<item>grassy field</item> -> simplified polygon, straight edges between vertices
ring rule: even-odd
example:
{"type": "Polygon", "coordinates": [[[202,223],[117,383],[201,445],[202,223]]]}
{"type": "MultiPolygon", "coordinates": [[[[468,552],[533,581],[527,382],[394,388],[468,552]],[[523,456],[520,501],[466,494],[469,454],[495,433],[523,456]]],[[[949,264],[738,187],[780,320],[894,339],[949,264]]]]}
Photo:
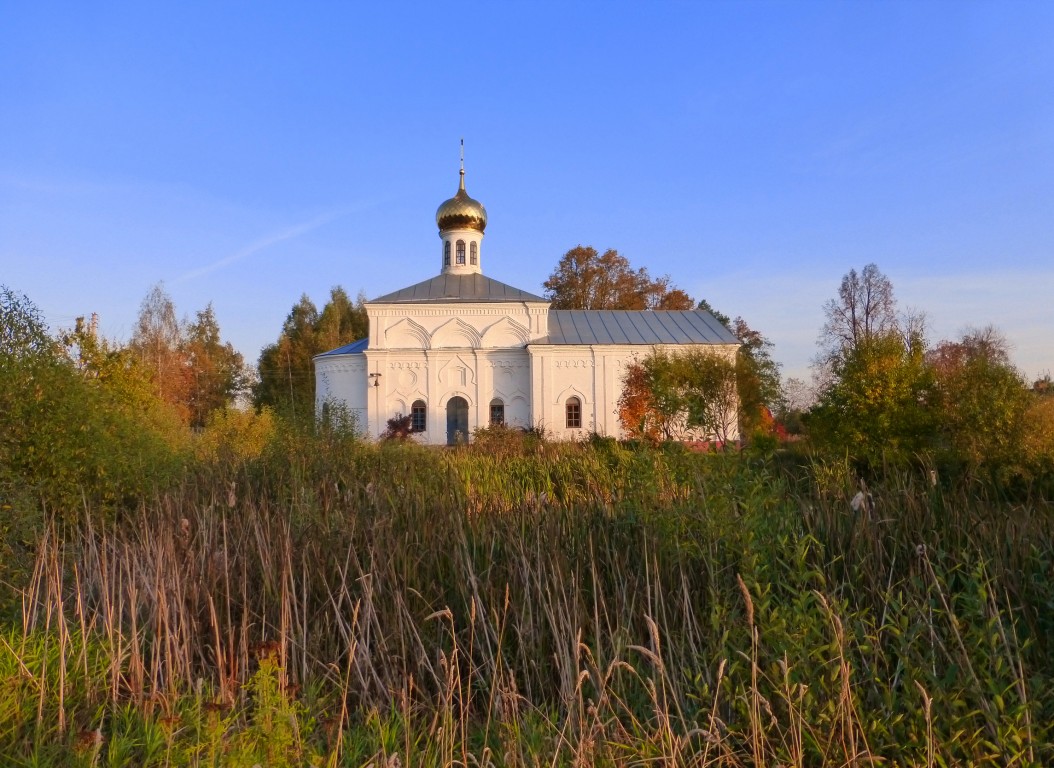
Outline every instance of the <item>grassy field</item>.
{"type": "MultiPolygon", "coordinates": [[[[532,439],[490,439],[453,451],[289,434],[255,458],[210,458],[147,497],[24,514],[22,541],[9,544],[4,575],[14,588],[0,646],[0,750],[5,765],[346,766],[686,765],[690,766],[1041,765],[1054,763],[1054,511],[1050,502],[1021,491],[1012,500],[981,489],[954,487],[922,468],[871,480],[874,508],[850,509],[859,481],[847,464],[791,455],[704,454],[599,441],[555,445],[532,439]]],[[[6,515],[33,501],[23,494],[6,515]]]]}

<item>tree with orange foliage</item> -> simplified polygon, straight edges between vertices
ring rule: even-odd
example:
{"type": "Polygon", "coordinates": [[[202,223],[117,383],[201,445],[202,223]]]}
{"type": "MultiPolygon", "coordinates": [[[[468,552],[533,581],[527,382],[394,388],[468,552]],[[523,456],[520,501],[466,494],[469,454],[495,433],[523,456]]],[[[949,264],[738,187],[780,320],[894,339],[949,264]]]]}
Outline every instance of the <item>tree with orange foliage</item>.
{"type": "Polygon", "coordinates": [[[181,322],[177,319],[174,303],[161,284],[154,286],[142,303],[136,327],[128,348],[150,377],[155,395],[176,410],[184,423],[198,429],[203,428],[212,413],[230,404],[248,388],[248,376],[242,357],[229,342],[223,343],[212,304],[198,312],[193,322],[181,322]]]}
{"type": "Polygon", "coordinates": [[[634,362],[627,366],[622,393],[617,404],[619,420],[628,437],[656,442],[666,437],[662,429],[664,420],[655,403],[649,373],[641,363],[634,362]]]}
{"type": "Polygon", "coordinates": [[[619,413],[622,426],[629,436],[640,439],[683,439],[696,432],[726,444],[737,435],[739,414],[735,363],[726,357],[708,350],[690,350],[671,354],[657,348],[641,361],[630,365],[623,380],[624,390],[619,402],[619,413]]]}
{"type": "Polygon", "coordinates": [[[668,275],[653,279],[646,268],[632,269],[628,259],[611,248],[600,255],[595,248],[579,245],[566,253],[544,284],[546,298],[550,300],[554,309],[625,310],[688,310],[694,306],[693,300],[682,290],[672,286],[668,275]]]}

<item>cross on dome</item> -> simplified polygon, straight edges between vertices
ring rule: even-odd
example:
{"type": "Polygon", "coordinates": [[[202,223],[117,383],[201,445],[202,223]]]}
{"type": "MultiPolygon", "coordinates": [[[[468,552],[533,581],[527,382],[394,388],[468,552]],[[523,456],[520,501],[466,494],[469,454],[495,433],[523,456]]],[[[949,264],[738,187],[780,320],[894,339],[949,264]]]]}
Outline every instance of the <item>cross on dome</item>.
{"type": "Polygon", "coordinates": [[[455,196],[443,202],[436,211],[436,220],[440,237],[443,242],[443,249],[441,273],[466,274],[481,273],[481,243],[487,222],[486,210],[482,204],[468,195],[465,188],[464,151],[464,143],[462,139],[459,188],[455,196]]]}
{"type": "Polygon", "coordinates": [[[483,204],[468,195],[465,188],[465,175],[463,149],[463,140],[462,149],[459,188],[455,196],[443,202],[436,211],[436,221],[441,233],[445,230],[454,229],[472,229],[482,233],[485,229],[487,221],[486,209],[483,204]]]}

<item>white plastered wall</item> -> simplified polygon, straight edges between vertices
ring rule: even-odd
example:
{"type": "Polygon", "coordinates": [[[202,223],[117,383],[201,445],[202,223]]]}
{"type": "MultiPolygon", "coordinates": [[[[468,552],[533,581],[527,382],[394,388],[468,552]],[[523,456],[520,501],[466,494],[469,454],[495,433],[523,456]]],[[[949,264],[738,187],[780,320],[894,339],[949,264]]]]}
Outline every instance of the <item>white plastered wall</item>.
{"type": "Polygon", "coordinates": [[[431,444],[447,443],[446,407],[452,397],[463,397],[469,405],[468,432],[489,423],[491,402],[497,397],[504,403],[506,424],[526,427],[532,424],[530,366],[526,343],[547,333],[547,304],[522,302],[483,302],[438,304],[371,304],[367,309],[370,322],[369,348],[364,354],[366,375],[381,374],[373,379],[378,385],[367,387],[368,433],[374,436],[383,434],[391,417],[409,414],[413,403],[420,399],[427,405],[426,430],[416,438],[431,444]]]}
{"type": "Polygon", "coordinates": [[[315,359],[316,397],[316,413],[321,414],[327,404],[343,404],[354,420],[355,430],[366,433],[368,424],[367,401],[367,373],[365,356],[361,354],[337,355],[315,359]]]}

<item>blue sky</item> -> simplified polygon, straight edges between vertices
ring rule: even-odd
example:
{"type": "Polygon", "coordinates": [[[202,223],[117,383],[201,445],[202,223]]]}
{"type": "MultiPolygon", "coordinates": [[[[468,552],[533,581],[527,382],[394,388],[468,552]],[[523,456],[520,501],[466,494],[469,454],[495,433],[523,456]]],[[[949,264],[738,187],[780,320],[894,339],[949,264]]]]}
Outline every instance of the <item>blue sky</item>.
{"type": "Polygon", "coordinates": [[[183,315],[213,303],[224,335],[253,363],[303,292],[321,306],[335,284],[373,297],[432,275],[440,265],[433,211],[457,189],[458,139],[466,139],[467,189],[490,213],[482,266],[492,277],[536,293],[563,253],[578,244],[614,249],[732,316],[740,315],[771,339],[788,375],[806,377],[827,301],[845,272],[874,261],[892,280],[901,306],[926,310],[934,342],[991,322],[1011,339],[1016,363],[1030,379],[1054,366],[1054,3],[937,2],[429,3],[17,3],[0,1],[0,281],[30,296],[56,329],[96,311],[106,336],[127,340],[143,296],[161,280],[183,315]]]}

